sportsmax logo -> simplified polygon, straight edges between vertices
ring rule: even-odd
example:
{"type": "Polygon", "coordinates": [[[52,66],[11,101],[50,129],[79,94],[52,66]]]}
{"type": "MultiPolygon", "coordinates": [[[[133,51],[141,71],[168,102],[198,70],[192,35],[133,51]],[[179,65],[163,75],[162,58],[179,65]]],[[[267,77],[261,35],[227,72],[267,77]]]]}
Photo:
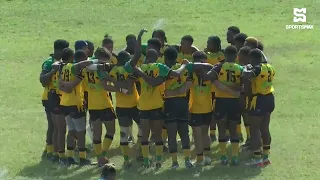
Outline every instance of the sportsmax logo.
{"type": "MultiPolygon", "coordinates": [[[[293,21],[294,23],[298,23],[300,22],[305,23],[307,22],[307,18],[306,14],[307,10],[306,8],[293,8],[293,16],[294,14],[293,21]]],[[[307,25],[299,24],[301,25],[286,25],[286,29],[314,29],[314,25],[309,25],[305,24],[307,25]]]]}

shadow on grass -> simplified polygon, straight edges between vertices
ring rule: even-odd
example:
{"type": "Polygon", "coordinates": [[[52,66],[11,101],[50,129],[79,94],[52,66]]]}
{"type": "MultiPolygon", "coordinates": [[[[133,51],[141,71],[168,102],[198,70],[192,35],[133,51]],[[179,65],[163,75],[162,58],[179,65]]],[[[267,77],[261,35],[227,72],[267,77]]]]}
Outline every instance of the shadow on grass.
{"type": "MultiPolygon", "coordinates": [[[[128,169],[121,167],[123,162],[119,147],[110,150],[107,157],[112,157],[112,159],[117,166],[117,178],[125,180],[145,180],[157,180],[164,179],[169,180],[171,179],[180,180],[199,178],[202,180],[208,179],[252,179],[261,173],[261,169],[257,168],[253,168],[244,164],[250,159],[250,153],[247,151],[241,151],[239,157],[241,163],[237,166],[225,166],[218,163],[219,156],[217,143],[213,143],[211,150],[211,156],[213,163],[209,166],[198,168],[185,169],[182,153],[181,146],[179,142],[179,154],[180,168],[174,170],[170,170],[171,162],[171,157],[169,153],[165,153],[163,158],[164,160],[163,167],[157,170],[153,167],[149,169],[145,169],[142,167],[143,163],[135,160],[134,158],[137,153],[137,147],[132,146],[131,156],[133,160],[132,163],[132,167],[128,169]],[[117,156],[119,158],[113,158],[117,156]]],[[[53,164],[47,160],[43,160],[36,164],[25,168],[19,172],[18,176],[27,177],[33,179],[79,179],[83,180],[90,179],[94,179],[100,176],[99,175],[101,170],[95,166],[80,167],[76,166],[68,167],[61,167],[57,164],[53,164]]],[[[151,147],[151,155],[154,156],[154,147],[151,147]]],[[[228,154],[231,154],[231,146],[228,146],[228,154]]],[[[93,153],[89,153],[87,157],[93,157],[93,153]]],[[[195,153],[193,152],[191,157],[195,158],[195,153]]]]}

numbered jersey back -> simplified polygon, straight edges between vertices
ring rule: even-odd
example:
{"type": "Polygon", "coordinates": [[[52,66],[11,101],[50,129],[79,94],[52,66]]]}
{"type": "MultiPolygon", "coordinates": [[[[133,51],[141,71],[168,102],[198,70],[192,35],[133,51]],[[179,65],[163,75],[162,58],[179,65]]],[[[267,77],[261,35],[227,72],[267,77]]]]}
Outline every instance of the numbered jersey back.
{"type": "MultiPolygon", "coordinates": [[[[240,79],[242,71],[242,66],[239,65],[239,64],[228,62],[226,62],[221,64],[221,68],[219,72],[217,72],[218,74],[218,80],[224,84],[230,86],[235,86],[240,85],[240,79]]],[[[237,98],[217,88],[216,91],[216,97],[225,98],[237,98]]]]}
{"type": "MultiPolygon", "coordinates": [[[[165,82],[165,89],[173,90],[181,87],[186,81],[189,75],[188,76],[188,71],[186,70],[185,69],[183,73],[180,77],[176,78],[167,77],[166,81],[165,82]]],[[[170,69],[175,70],[176,70],[180,68],[181,66],[181,64],[176,64],[170,69]]],[[[186,95],[186,93],[182,94],[175,96],[167,97],[167,96],[164,98],[179,97],[185,97],[186,95]]]]}
{"type": "Polygon", "coordinates": [[[252,88],[253,94],[262,94],[264,95],[272,93],[274,90],[273,84],[273,80],[275,75],[275,69],[269,64],[261,64],[261,71],[259,75],[252,79],[252,88]]]}

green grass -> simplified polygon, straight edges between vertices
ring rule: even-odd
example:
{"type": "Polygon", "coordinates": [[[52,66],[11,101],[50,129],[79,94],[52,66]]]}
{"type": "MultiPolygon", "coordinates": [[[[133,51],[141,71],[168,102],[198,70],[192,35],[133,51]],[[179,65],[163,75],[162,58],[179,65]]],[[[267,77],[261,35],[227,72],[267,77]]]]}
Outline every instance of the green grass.
{"type": "MultiPolygon", "coordinates": [[[[277,71],[275,83],[276,93],[276,109],[272,117],[271,129],[273,138],[271,156],[274,164],[262,170],[249,168],[244,165],[248,154],[242,154],[242,161],[239,167],[222,167],[215,162],[212,166],[204,168],[198,179],[317,179],[320,174],[317,167],[320,158],[317,154],[320,147],[320,140],[318,131],[320,127],[318,105],[320,97],[317,93],[320,87],[318,81],[320,52],[317,50],[320,43],[319,35],[319,1],[313,0],[306,1],[302,0],[237,1],[227,0],[223,1],[205,0],[164,0],[160,1],[142,0],[127,1],[123,0],[112,1],[94,0],[57,0],[53,1],[45,0],[2,0],[0,8],[0,104],[0,179],[96,179],[99,173],[99,169],[93,167],[64,169],[46,162],[40,162],[40,156],[44,146],[46,122],[40,99],[42,90],[41,86],[38,80],[42,62],[52,51],[52,42],[59,38],[67,39],[73,45],[74,41],[80,39],[88,39],[99,45],[105,33],[109,33],[113,38],[118,49],[124,47],[126,35],[130,33],[138,33],[141,28],[151,29],[156,21],[161,18],[167,20],[164,29],[167,33],[169,43],[176,44],[184,34],[191,34],[195,39],[195,45],[202,48],[206,45],[206,37],[215,34],[220,36],[225,46],[225,38],[226,28],[231,25],[238,25],[242,31],[263,41],[266,51],[277,71]],[[307,22],[316,26],[314,30],[286,30],[285,25],[292,24],[292,7],[307,8],[307,22]]],[[[170,163],[169,157],[165,159],[164,167],[157,172],[152,171],[148,172],[141,171],[140,164],[136,163],[130,171],[121,171],[122,160],[118,146],[118,135],[112,147],[113,155],[111,159],[119,169],[118,178],[126,180],[168,179],[183,180],[193,178],[194,170],[187,170],[181,168],[174,172],[168,170],[170,163]]],[[[217,144],[213,144],[213,159],[217,159],[217,144]]],[[[144,40],[151,36],[151,32],[145,35],[144,40]]]]}

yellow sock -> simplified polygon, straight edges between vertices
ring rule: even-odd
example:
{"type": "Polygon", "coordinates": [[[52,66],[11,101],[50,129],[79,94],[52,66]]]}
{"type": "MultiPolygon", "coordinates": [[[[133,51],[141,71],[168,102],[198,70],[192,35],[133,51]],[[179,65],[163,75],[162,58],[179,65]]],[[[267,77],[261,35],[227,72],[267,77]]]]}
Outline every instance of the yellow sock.
{"type": "Polygon", "coordinates": [[[203,155],[197,155],[197,163],[201,163],[203,160],[203,155]]]}
{"type": "Polygon", "coordinates": [[[129,155],[128,157],[129,153],[129,148],[128,144],[124,144],[126,145],[121,145],[121,150],[125,161],[128,161],[129,159],[129,155]]]}
{"type": "Polygon", "coordinates": [[[112,142],[113,141],[113,137],[109,136],[111,137],[105,137],[103,141],[103,145],[102,150],[105,154],[106,153],[108,152],[112,142]]]}
{"type": "Polygon", "coordinates": [[[163,144],[159,145],[156,145],[156,159],[157,161],[161,161],[163,153],[163,144]]]}
{"type": "Polygon", "coordinates": [[[214,130],[210,130],[210,134],[211,136],[215,136],[215,130],[213,129],[214,130]]]}
{"type": "Polygon", "coordinates": [[[74,156],[74,150],[73,149],[71,150],[67,150],[66,154],[67,156],[68,157],[73,158],[74,156]]]}
{"type": "Polygon", "coordinates": [[[242,134],[241,124],[237,124],[236,129],[236,130],[238,134],[242,134]]]}
{"type": "Polygon", "coordinates": [[[144,159],[148,159],[149,157],[149,145],[142,145],[141,147],[142,151],[142,154],[144,159]]]}
{"type": "Polygon", "coordinates": [[[53,145],[46,145],[46,152],[49,153],[53,153],[54,147],[53,149],[53,145]]]}
{"type": "Polygon", "coordinates": [[[177,153],[171,153],[172,162],[174,163],[178,162],[177,157],[177,153]]]}
{"type": "Polygon", "coordinates": [[[263,148],[263,154],[264,156],[268,156],[270,153],[270,145],[264,145],[263,148]]]}
{"type": "Polygon", "coordinates": [[[162,129],[162,140],[165,141],[166,141],[168,137],[167,130],[168,129],[162,129]]]}
{"type": "Polygon", "coordinates": [[[247,137],[249,140],[250,138],[250,131],[249,126],[245,126],[247,137]]]}
{"type": "Polygon", "coordinates": [[[79,151],[79,158],[84,159],[86,159],[86,151],[79,151]]]}
{"type": "Polygon", "coordinates": [[[101,156],[102,152],[102,147],[101,143],[96,144],[92,145],[94,146],[95,155],[98,157],[101,156]]]}
{"type": "Polygon", "coordinates": [[[231,143],[232,149],[232,156],[238,156],[239,154],[239,143],[237,142],[233,142],[231,143]]]}
{"type": "Polygon", "coordinates": [[[59,156],[60,160],[61,158],[65,158],[66,157],[65,152],[59,152],[59,156]]]}
{"type": "Polygon", "coordinates": [[[220,154],[222,156],[226,156],[226,144],[228,143],[224,142],[219,142],[220,154]]]}
{"type": "Polygon", "coordinates": [[[190,160],[190,158],[191,154],[190,149],[183,149],[183,153],[185,158],[185,160],[190,160]]]}
{"type": "Polygon", "coordinates": [[[229,137],[230,137],[230,133],[229,130],[226,130],[226,136],[229,137]]]}

